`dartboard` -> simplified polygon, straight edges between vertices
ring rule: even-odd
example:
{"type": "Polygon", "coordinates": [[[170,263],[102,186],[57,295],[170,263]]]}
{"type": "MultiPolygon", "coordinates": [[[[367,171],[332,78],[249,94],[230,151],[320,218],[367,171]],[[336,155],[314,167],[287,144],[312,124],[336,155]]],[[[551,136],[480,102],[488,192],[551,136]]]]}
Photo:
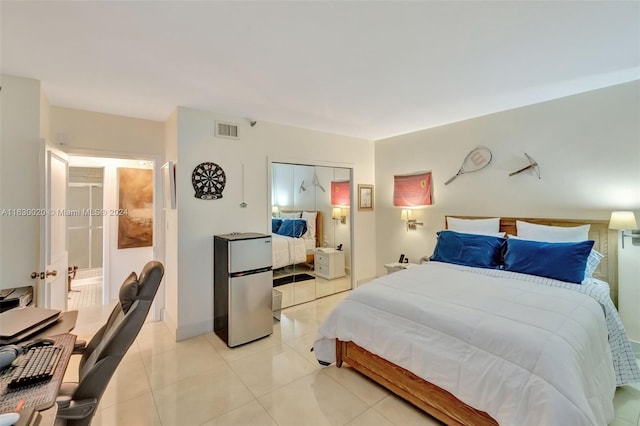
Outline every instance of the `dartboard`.
{"type": "Polygon", "coordinates": [[[222,198],[222,192],[226,183],[226,178],[225,173],[219,165],[209,162],[204,162],[196,166],[192,174],[192,182],[195,192],[195,197],[204,200],[212,200],[222,198]]]}

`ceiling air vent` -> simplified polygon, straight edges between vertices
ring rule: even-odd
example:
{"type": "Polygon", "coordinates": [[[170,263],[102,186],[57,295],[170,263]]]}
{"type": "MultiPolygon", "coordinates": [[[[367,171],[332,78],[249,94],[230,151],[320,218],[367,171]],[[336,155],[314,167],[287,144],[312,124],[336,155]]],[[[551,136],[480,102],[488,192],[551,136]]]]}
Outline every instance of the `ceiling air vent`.
{"type": "Polygon", "coordinates": [[[216,122],[216,126],[215,137],[221,137],[233,139],[239,139],[238,134],[238,125],[234,123],[222,122],[216,122]]]}

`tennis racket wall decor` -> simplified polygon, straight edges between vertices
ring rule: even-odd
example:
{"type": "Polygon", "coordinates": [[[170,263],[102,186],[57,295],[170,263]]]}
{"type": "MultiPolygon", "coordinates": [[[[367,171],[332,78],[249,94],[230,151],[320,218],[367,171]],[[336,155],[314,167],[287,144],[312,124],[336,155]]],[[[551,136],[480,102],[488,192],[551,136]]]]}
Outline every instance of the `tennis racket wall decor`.
{"type": "Polygon", "coordinates": [[[489,165],[492,159],[492,152],[486,147],[482,146],[478,146],[468,153],[462,164],[461,168],[459,170],[455,175],[445,182],[445,186],[449,184],[462,174],[480,171],[489,165]]]}

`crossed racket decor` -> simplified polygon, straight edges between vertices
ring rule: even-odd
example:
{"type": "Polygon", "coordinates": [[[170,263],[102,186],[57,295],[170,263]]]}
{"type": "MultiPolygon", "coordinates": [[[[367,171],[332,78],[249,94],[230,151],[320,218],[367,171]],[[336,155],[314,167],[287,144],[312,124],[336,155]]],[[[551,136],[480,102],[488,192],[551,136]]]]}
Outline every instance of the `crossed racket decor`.
{"type": "MultiPolygon", "coordinates": [[[[449,184],[459,176],[463,174],[475,172],[479,171],[487,167],[491,163],[492,157],[491,151],[486,147],[482,146],[478,146],[468,153],[463,162],[458,172],[448,180],[445,182],[445,186],[449,184]]],[[[538,163],[529,155],[525,153],[526,158],[529,162],[529,164],[513,172],[509,173],[510,177],[528,170],[533,170],[540,180],[540,168],[538,163]]]]}
{"type": "Polygon", "coordinates": [[[528,170],[533,170],[539,179],[541,179],[540,172],[540,168],[537,162],[530,156],[526,153],[524,153],[529,163],[527,166],[520,168],[520,169],[510,173],[509,174],[510,177],[528,170]]]}

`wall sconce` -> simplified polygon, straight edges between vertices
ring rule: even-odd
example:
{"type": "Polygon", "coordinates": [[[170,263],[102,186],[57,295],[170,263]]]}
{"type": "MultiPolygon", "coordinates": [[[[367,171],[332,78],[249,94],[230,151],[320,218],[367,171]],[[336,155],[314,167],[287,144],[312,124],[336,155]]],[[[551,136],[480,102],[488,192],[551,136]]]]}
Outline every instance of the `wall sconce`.
{"type": "Polygon", "coordinates": [[[273,205],[275,206],[272,206],[272,217],[276,218],[279,217],[279,207],[277,205],[273,205]]]}
{"type": "Polygon", "coordinates": [[[423,226],[423,222],[417,222],[417,220],[412,218],[411,211],[410,209],[403,209],[401,212],[401,220],[406,222],[407,231],[410,229],[414,230],[417,229],[417,226],[423,226]]]}
{"type": "Polygon", "coordinates": [[[341,224],[346,224],[346,216],[342,214],[342,211],[340,207],[333,207],[332,212],[332,219],[337,220],[339,220],[341,224]]]}
{"type": "Polygon", "coordinates": [[[611,216],[609,225],[609,229],[617,230],[621,231],[622,241],[622,247],[624,250],[624,241],[625,237],[631,237],[633,243],[640,240],[640,235],[636,234],[630,234],[632,235],[625,234],[625,230],[634,230],[638,229],[637,221],[633,212],[629,211],[615,211],[611,213],[611,216]]]}

